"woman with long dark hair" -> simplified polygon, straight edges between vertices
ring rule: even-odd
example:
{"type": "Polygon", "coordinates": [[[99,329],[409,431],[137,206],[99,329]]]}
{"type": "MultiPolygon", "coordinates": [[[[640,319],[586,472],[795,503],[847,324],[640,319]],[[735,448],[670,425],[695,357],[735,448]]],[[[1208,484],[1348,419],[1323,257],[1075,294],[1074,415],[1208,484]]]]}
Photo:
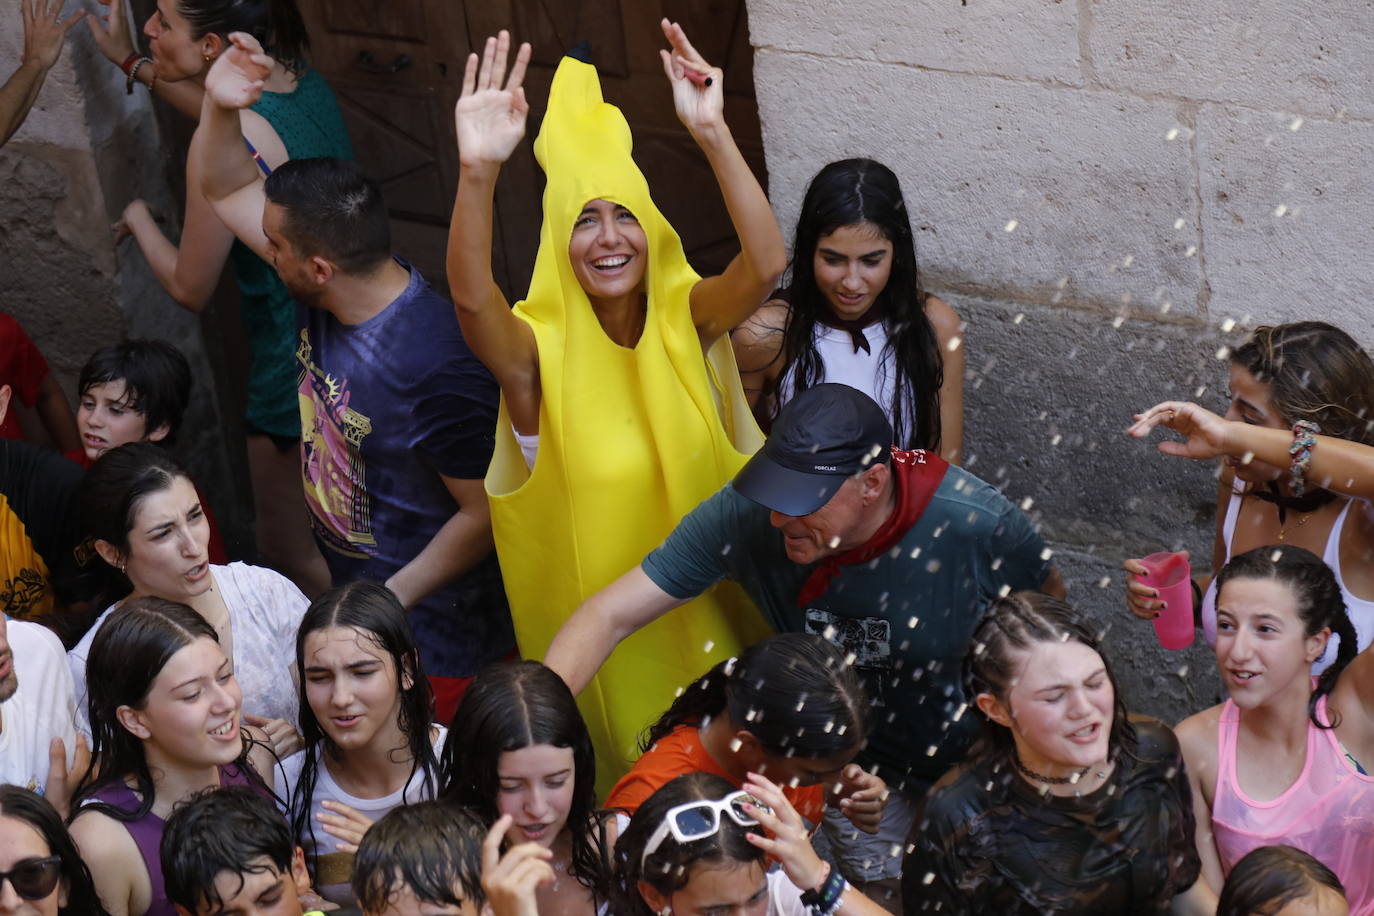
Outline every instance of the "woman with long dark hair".
{"type": "Polygon", "coordinates": [[[276,792],[287,800],[293,834],[304,849],[318,891],[327,899],[348,907],[355,904],[350,885],[353,857],[362,834],[372,822],[399,805],[435,798],[438,787],[438,753],[447,730],[431,723],[432,696],[404,609],[389,588],[362,580],[332,589],[313,601],[299,627],[295,654],[300,686],[300,717],[306,748],[282,763],[276,792]]]}
{"type": "MultiPolygon", "coordinates": [[[[1194,403],[1167,400],[1139,414],[1129,434],[1142,438],[1158,425],[1187,437],[1185,442],[1163,441],[1157,448],[1164,454],[1200,460],[1221,459],[1212,568],[1214,574],[1233,557],[1259,546],[1275,544],[1300,546],[1320,557],[1332,569],[1361,650],[1374,641],[1374,359],[1348,334],[1328,323],[1308,321],[1258,328],[1230,354],[1228,409],[1223,418],[1194,403]]],[[[1217,642],[1216,583],[1205,575],[1194,578],[1194,609],[1209,644],[1217,642]]],[[[1127,585],[1127,605],[1137,617],[1156,617],[1162,606],[1155,590],[1131,578],[1127,585]]],[[[1341,640],[1332,638],[1314,665],[1314,673],[1333,663],[1341,640]]],[[[1145,572],[1136,559],[1123,563],[1133,575],[1145,572]]]]}
{"type": "Polygon", "coordinates": [[[221,647],[233,661],[236,677],[246,697],[245,713],[250,724],[263,728],[277,756],[284,757],[300,749],[296,688],[281,659],[288,657],[308,601],[289,579],[271,569],[242,563],[212,565],[208,558],[209,526],[196,486],[184,469],[162,448],[143,441],[112,448],[98,458],[83,478],[79,491],[83,529],[103,563],[107,608],[68,655],[81,716],[87,690],[87,659],[98,633],[130,600],[150,595],[188,605],[216,630],[221,647]]]}
{"type": "Polygon", "coordinates": [[[1321,559],[1300,546],[1262,546],[1234,557],[1218,574],[1216,659],[1229,700],[1180,722],[1177,731],[1188,766],[1200,825],[1196,839],[1206,879],[1218,891],[1240,859],[1256,847],[1281,843],[1301,849],[1324,863],[1341,879],[1354,912],[1369,912],[1374,903],[1374,776],[1374,652],[1356,652],[1356,639],[1335,574],[1321,559]],[[1341,636],[1335,660],[1314,679],[1310,670],[1335,635],[1341,636]]]}
{"type": "Polygon", "coordinates": [[[571,692],[559,676],[536,661],[493,664],[480,672],[460,703],[445,743],[441,765],[444,787],[440,797],[475,811],[489,827],[505,814],[513,818],[505,837],[508,844],[533,842],[551,850],[554,873],[572,878],[539,887],[536,895],[540,912],[590,916],[608,903],[611,885],[609,854],[617,834],[614,816],[596,808],[596,764],[591,739],[571,692]]]}
{"type": "Polygon", "coordinates": [[[811,825],[820,825],[828,802],[866,833],[876,832],[882,812],[886,783],[851,762],[864,746],[867,730],[868,701],[861,681],[840,650],[818,634],[779,634],[748,647],[738,657],[721,662],[688,686],[642,738],[640,759],[612,790],[606,806],[633,813],[646,798],[675,777],[693,771],[712,772],[739,786],[755,771],[781,786],[790,803],[811,825]]]}
{"type": "Polygon", "coordinates": [[[827,164],[809,184],[799,213],[786,286],[731,334],[746,393],[760,423],[767,430],[783,404],[803,390],[823,382],[840,382],[865,392],[885,409],[901,448],[922,448],[938,452],[955,464],[961,462],[963,434],[963,375],[965,358],[959,318],[948,304],[921,289],[910,219],[896,175],[887,166],[870,159],[848,159],[827,164]]]}
{"type": "Polygon", "coordinates": [[[109,916],[99,899],[89,870],[57,811],[46,799],[18,786],[0,784],[0,875],[0,916],[109,916]]]}
{"type": "Polygon", "coordinates": [[[742,789],[720,776],[708,773],[690,773],[671,780],[645,800],[630,820],[615,847],[618,872],[616,913],[622,916],[651,916],[655,914],[739,913],[751,916],[885,916],[886,911],[845,882],[812,848],[804,821],[774,782],[752,773],[742,789]],[[782,867],[769,871],[770,855],[782,867]]]}
{"type": "Polygon", "coordinates": [[[963,663],[966,693],[982,718],[982,732],[966,759],[935,785],[915,818],[903,867],[903,902],[907,912],[1034,914],[1214,913],[1216,898],[1199,878],[1191,797],[1177,740],[1168,728],[1153,719],[1131,721],[1093,626],[1065,602],[1036,592],[1017,592],[991,603],[975,631],[963,663]]]}
{"type": "Polygon", "coordinates": [[[87,707],[92,730],[91,763],[79,779],[73,793],[71,831],[91,872],[103,905],[114,916],[174,916],[162,882],[159,847],[164,821],[175,805],[205,788],[242,783],[267,791],[259,774],[268,772],[275,760],[267,746],[248,734],[241,722],[242,694],[215,628],[188,606],[152,596],[131,599],[95,634],[87,664],[87,682],[101,686],[88,694],[87,707]]]}
{"type": "MultiPolygon", "coordinates": [[[[198,313],[206,307],[227,261],[232,265],[240,293],[240,306],[250,350],[246,419],[259,553],[312,596],[328,585],[328,575],[311,535],[300,483],[298,445],[301,434],[296,377],[296,305],[272,266],[234,239],[199,190],[200,180],[191,156],[186,177],[186,206],[178,244],[169,241],[142,198],[129,202],[116,228],[120,237],[132,234],[159,283],[181,306],[198,313]]],[[[352,158],[352,148],[333,91],[307,60],[308,36],[295,0],[162,0],[143,26],[151,57],[141,57],[129,32],[124,0],[101,0],[112,7],[103,27],[96,16],[86,17],[103,54],[122,69],[129,88],[142,81],[189,118],[199,119],[206,74],[228,46],[230,33],[251,33],[275,61],[260,101],[241,114],[243,139],[266,172],[289,160],[324,156],[352,158]]]]}

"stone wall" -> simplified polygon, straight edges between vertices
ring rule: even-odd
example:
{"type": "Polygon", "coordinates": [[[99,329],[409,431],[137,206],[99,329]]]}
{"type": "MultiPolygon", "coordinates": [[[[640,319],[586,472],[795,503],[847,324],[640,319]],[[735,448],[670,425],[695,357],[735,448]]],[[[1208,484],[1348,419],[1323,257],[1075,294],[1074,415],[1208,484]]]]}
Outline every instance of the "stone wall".
{"type": "Polygon", "coordinates": [[[1121,558],[1187,547],[1201,566],[1210,566],[1216,488],[1213,467],[1165,457],[1123,435],[1132,413],[1165,398],[1188,398],[1221,410],[1226,384],[1219,348],[1239,341],[1244,325],[1319,316],[1374,345],[1374,264],[1368,255],[1374,187],[1367,179],[1374,142],[1374,16],[1365,0],[861,0],[820,6],[785,0],[749,0],[751,38],[772,199],[789,234],[808,178],[828,160],[865,155],[885,161],[902,177],[926,284],[951,302],[967,323],[967,465],[1018,501],[1028,500],[1070,582],[1071,598],[1111,628],[1111,653],[1134,708],[1173,720],[1216,698],[1218,688],[1209,651],[1165,652],[1123,608],[1121,558]]]}
{"type": "MultiPolygon", "coordinates": [[[[131,239],[116,248],[111,226],[131,198],[141,196],[176,225],[177,208],[166,183],[167,162],[146,88],[126,96],[123,75],[100,55],[83,23],[69,33],[61,59],[49,74],[29,118],[0,153],[0,309],[15,315],[45,355],[75,408],[77,373],[92,351],[126,336],[160,337],[178,346],[190,359],[197,381],[177,450],[211,500],[231,548],[248,548],[246,502],[232,481],[216,387],[198,317],[177,306],[161,289],[131,239]]],[[[6,79],[19,63],[23,38],[17,10],[6,7],[0,35],[0,80],[6,79]]]]}

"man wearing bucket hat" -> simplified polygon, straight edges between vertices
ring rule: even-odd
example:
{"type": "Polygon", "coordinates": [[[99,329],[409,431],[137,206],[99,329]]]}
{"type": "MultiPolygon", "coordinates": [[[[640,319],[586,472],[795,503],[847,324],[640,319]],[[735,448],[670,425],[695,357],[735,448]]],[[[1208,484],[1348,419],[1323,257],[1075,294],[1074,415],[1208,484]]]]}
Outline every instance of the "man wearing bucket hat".
{"type": "Polygon", "coordinates": [[[1062,598],[1064,585],[1031,521],[992,486],[931,452],[892,448],[892,430],[880,406],[855,388],[821,383],[785,405],[765,445],[726,486],[695,508],[642,563],[584,602],[556,636],[545,661],[578,692],[621,640],[726,578],[741,584],[777,630],[821,633],[851,652],[877,709],[862,761],[882,775],[893,789],[877,837],[846,836],[841,854],[846,871],[863,884],[897,877],[901,859],[888,851],[902,846],[916,800],[969,746],[976,717],[967,715],[960,685],[960,659],[985,605],[1004,590],[1039,589],[1062,598]]]}

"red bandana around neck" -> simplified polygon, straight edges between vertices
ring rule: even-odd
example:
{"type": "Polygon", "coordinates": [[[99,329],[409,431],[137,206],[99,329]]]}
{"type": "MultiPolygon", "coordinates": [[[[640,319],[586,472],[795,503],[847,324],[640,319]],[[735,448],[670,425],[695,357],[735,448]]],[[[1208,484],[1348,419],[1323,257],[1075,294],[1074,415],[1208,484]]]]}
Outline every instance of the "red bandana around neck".
{"type": "Polygon", "coordinates": [[[946,474],[950,464],[936,453],[922,449],[902,450],[893,447],[891,451],[892,460],[890,466],[895,489],[896,507],[890,516],[868,541],[850,550],[824,560],[813,570],[801,589],[797,601],[798,607],[803,608],[824,594],[844,566],[867,562],[891,550],[921,517],[946,474]]]}
{"type": "Polygon", "coordinates": [[[849,333],[855,354],[862,350],[866,353],[871,353],[870,344],[864,332],[866,328],[881,322],[884,317],[884,308],[881,299],[872,304],[861,316],[853,319],[840,318],[832,312],[826,311],[820,318],[821,323],[849,333]]]}

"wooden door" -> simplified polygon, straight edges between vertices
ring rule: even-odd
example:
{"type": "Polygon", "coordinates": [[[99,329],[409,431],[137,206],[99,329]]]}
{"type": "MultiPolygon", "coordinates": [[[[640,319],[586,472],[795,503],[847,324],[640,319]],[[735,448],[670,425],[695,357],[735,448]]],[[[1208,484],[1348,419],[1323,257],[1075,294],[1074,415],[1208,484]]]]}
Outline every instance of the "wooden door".
{"type": "Polygon", "coordinates": [[[661,210],[681,235],[690,262],[704,275],[720,272],[739,248],[707,160],[677,120],[657,50],[665,45],[658,23],[663,15],[680,22],[705,58],[726,70],[727,120],[745,156],[761,180],[766,180],[755,97],[744,0],[299,0],[310,30],[313,60],[337,92],[360,162],[382,184],[392,216],[395,251],[415,262],[436,287],[446,291],[444,250],[458,173],[452,112],[460,91],[466,54],[502,27],[511,29],[514,39],[533,43],[533,60],[526,84],[531,113],[526,138],[504,170],[497,188],[493,266],[498,283],[511,301],[524,297],[538,243],[543,179],[532,151],[554,70],[565,50],[589,40],[607,100],[623,109],[635,136],[635,157],[661,210]]]}

